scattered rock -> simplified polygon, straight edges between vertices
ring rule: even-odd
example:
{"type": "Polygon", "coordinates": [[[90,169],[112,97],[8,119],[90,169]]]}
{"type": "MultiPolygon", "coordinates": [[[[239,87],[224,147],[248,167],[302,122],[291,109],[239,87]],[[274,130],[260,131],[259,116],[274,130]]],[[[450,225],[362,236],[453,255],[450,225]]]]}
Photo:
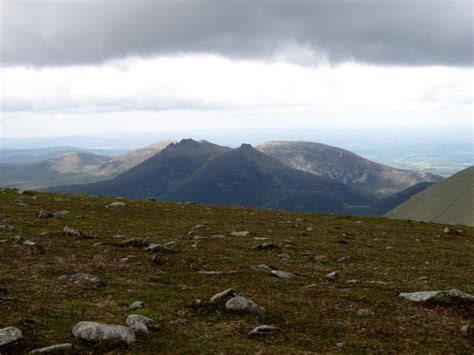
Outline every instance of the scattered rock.
{"type": "Polygon", "coordinates": [[[134,330],[128,326],[98,323],[89,321],[80,321],[72,328],[72,333],[74,337],[80,340],[97,343],[101,341],[116,340],[125,343],[129,345],[135,342],[136,339],[134,330]]]}
{"type": "Polygon", "coordinates": [[[15,231],[15,227],[11,225],[0,225],[0,232],[11,232],[15,231]]]}
{"type": "Polygon", "coordinates": [[[36,243],[32,241],[28,240],[26,240],[21,244],[28,246],[32,246],[36,245],[36,243]]]}
{"type": "Polygon", "coordinates": [[[450,229],[447,227],[446,226],[443,230],[444,235],[445,234],[449,234],[450,233],[450,229]]]}
{"type": "Polygon", "coordinates": [[[226,302],[225,307],[228,311],[239,313],[253,314],[260,315],[264,315],[266,311],[265,309],[257,304],[251,300],[241,296],[237,296],[230,299],[226,302]]]}
{"type": "Polygon", "coordinates": [[[35,349],[31,351],[30,350],[30,354],[43,353],[63,353],[67,352],[72,349],[72,344],[70,343],[62,343],[64,344],[59,344],[41,348],[35,349]]]}
{"type": "Polygon", "coordinates": [[[252,249],[257,251],[270,250],[281,250],[281,248],[277,245],[273,243],[262,243],[264,244],[255,245],[257,246],[252,247],[252,249]]]}
{"type": "Polygon", "coordinates": [[[8,327],[0,329],[0,347],[11,343],[21,339],[23,335],[21,330],[15,327],[11,326],[8,327]]]}
{"type": "Polygon", "coordinates": [[[151,331],[148,328],[148,326],[152,326],[154,324],[154,320],[150,318],[141,315],[133,314],[132,314],[127,316],[125,324],[138,334],[142,333],[143,334],[147,334],[151,331]]]}
{"type": "Polygon", "coordinates": [[[261,264],[259,265],[251,265],[249,266],[251,270],[267,273],[285,280],[293,279],[298,277],[297,275],[290,272],[279,270],[276,269],[271,266],[265,265],[266,264],[261,264]]]}
{"type": "Polygon", "coordinates": [[[80,231],[70,227],[67,226],[63,228],[63,233],[67,235],[68,236],[77,237],[88,238],[89,236],[87,233],[80,231]]]}
{"type": "Polygon", "coordinates": [[[54,201],[57,202],[67,202],[71,200],[67,198],[66,198],[54,198],[54,201]]]}
{"type": "Polygon", "coordinates": [[[124,237],[124,235],[120,235],[116,234],[118,235],[113,235],[112,238],[115,239],[123,239],[124,237]]]}
{"type": "Polygon", "coordinates": [[[281,253],[277,255],[279,256],[278,257],[283,260],[285,261],[289,260],[290,256],[289,254],[285,253],[281,253]]]}
{"type": "Polygon", "coordinates": [[[77,284],[85,284],[93,286],[95,288],[107,286],[105,284],[98,276],[89,274],[81,273],[77,273],[69,276],[67,275],[63,275],[59,277],[60,282],[61,281],[66,281],[73,282],[77,284]]]}
{"type": "Polygon", "coordinates": [[[371,311],[367,309],[359,309],[358,311],[357,309],[356,315],[360,317],[366,317],[374,315],[375,314],[371,311]]]}
{"type": "Polygon", "coordinates": [[[241,295],[233,288],[229,288],[216,294],[210,298],[209,302],[212,303],[224,303],[230,299],[241,295]]]}
{"type": "Polygon", "coordinates": [[[276,329],[275,327],[270,325],[264,324],[265,325],[260,325],[251,330],[248,334],[250,336],[259,336],[272,334],[275,330],[276,329]]]}
{"type": "Polygon", "coordinates": [[[462,326],[460,330],[461,330],[461,332],[465,335],[469,335],[473,334],[473,326],[472,328],[471,324],[466,324],[462,326]]]}
{"type": "Polygon", "coordinates": [[[107,207],[113,207],[122,206],[126,206],[126,203],[122,202],[118,202],[120,201],[117,202],[113,202],[106,206],[107,207]]]}
{"type": "Polygon", "coordinates": [[[118,244],[121,246],[125,246],[142,247],[146,247],[150,245],[150,242],[147,240],[143,238],[131,238],[133,239],[128,239],[123,241],[118,244]]]}
{"type": "Polygon", "coordinates": [[[314,257],[314,261],[319,262],[321,262],[325,260],[326,258],[326,256],[322,255],[318,255],[314,257]]]}
{"type": "Polygon", "coordinates": [[[197,273],[207,275],[220,275],[224,273],[223,271],[210,271],[200,270],[202,271],[197,271],[197,273]]]}
{"type": "Polygon", "coordinates": [[[334,272],[331,272],[325,275],[324,279],[327,281],[335,281],[339,274],[337,271],[332,271],[334,272]]]}
{"type": "Polygon", "coordinates": [[[343,262],[349,259],[349,257],[347,256],[342,256],[341,258],[337,259],[337,262],[343,262]]]}
{"type": "Polygon", "coordinates": [[[428,291],[408,293],[400,293],[399,296],[413,302],[429,302],[427,301],[444,304],[445,303],[455,302],[466,303],[474,303],[474,296],[463,292],[459,290],[455,289],[440,291],[428,291]]]}
{"type": "Polygon", "coordinates": [[[45,211],[41,210],[41,212],[40,210],[37,216],[37,218],[42,219],[50,218],[54,217],[53,213],[49,211],[45,211]]]}
{"type": "Polygon", "coordinates": [[[158,255],[153,255],[151,259],[152,262],[156,265],[162,265],[161,257],[158,255]]]}
{"type": "Polygon", "coordinates": [[[248,231],[233,231],[230,233],[232,236],[243,237],[247,236],[251,233],[248,231]]]}
{"type": "Polygon", "coordinates": [[[143,308],[144,306],[144,302],[142,301],[136,301],[134,302],[127,307],[130,309],[136,309],[143,308]]]}
{"type": "Polygon", "coordinates": [[[70,212],[66,210],[61,210],[63,211],[57,211],[52,213],[53,215],[53,217],[64,216],[68,215],[70,212]]]}
{"type": "Polygon", "coordinates": [[[176,252],[176,243],[174,242],[170,242],[163,245],[164,244],[155,244],[153,243],[148,246],[145,250],[146,251],[157,252],[172,253],[176,252]]]}

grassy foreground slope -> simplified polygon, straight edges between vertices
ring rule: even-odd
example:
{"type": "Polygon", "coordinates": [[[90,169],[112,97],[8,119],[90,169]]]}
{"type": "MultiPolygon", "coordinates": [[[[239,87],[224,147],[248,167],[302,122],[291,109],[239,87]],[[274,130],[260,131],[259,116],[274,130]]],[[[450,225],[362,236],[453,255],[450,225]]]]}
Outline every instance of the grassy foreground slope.
{"type": "Polygon", "coordinates": [[[25,352],[38,347],[71,341],[77,353],[112,351],[118,353],[150,354],[155,353],[265,353],[389,353],[470,353],[474,351],[473,339],[461,332],[459,327],[474,320],[474,305],[430,305],[414,304],[396,296],[400,292],[456,288],[474,294],[474,230],[469,227],[443,234],[444,225],[383,219],[279,212],[253,209],[127,200],[125,206],[105,207],[118,199],[43,193],[18,193],[14,190],[0,190],[0,224],[14,226],[15,232],[0,232],[0,285],[0,327],[15,326],[23,330],[24,338],[8,350],[14,353],[25,352]],[[132,347],[106,348],[82,344],[72,338],[71,329],[76,322],[84,320],[122,324],[129,313],[138,313],[154,318],[159,327],[150,334],[139,338],[132,347]],[[230,314],[214,307],[192,308],[186,306],[195,299],[206,299],[230,286],[267,309],[264,317],[230,314]],[[177,241],[177,253],[160,255],[162,266],[150,261],[153,254],[140,248],[118,246],[123,239],[142,237],[156,243],[177,241]],[[108,286],[96,289],[58,281],[59,276],[78,272],[91,273],[103,279],[108,286]],[[301,275],[297,280],[286,280],[248,269],[252,264],[265,264],[301,275]],[[252,339],[246,335],[253,327],[265,323],[275,325],[280,329],[272,335],[252,339]],[[40,210],[56,211],[68,210],[70,214],[44,219],[36,218],[40,210]],[[62,233],[65,225],[87,233],[88,238],[75,238],[62,233]],[[281,250],[257,251],[251,247],[264,242],[270,242],[280,246],[281,250]],[[130,312],[126,307],[135,300],[144,301],[145,308],[130,312]],[[16,234],[37,244],[29,247],[14,239],[16,234]],[[324,276],[333,271],[340,273],[334,282],[325,282],[324,276]],[[248,236],[231,236],[232,231],[250,231],[248,236]],[[357,310],[368,309],[373,315],[357,316],[357,310]],[[223,271],[222,275],[206,275],[198,271],[223,271]],[[125,262],[119,261],[128,255],[136,256],[125,262]],[[190,233],[196,225],[204,225],[190,233]],[[125,238],[113,238],[118,234],[125,238]]]}
{"type": "Polygon", "coordinates": [[[387,217],[403,219],[407,219],[436,222],[440,223],[463,224],[474,226],[474,165],[450,177],[411,197],[410,199],[386,214],[387,217]]]}

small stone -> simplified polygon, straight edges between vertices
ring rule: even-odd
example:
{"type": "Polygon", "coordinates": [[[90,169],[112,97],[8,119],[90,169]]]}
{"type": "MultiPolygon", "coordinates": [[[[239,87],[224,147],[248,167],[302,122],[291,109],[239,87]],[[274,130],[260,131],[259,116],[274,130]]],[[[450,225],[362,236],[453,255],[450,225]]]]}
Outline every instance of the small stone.
{"type": "Polygon", "coordinates": [[[99,287],[103,287],[106,285],[105,284],[98,276],[89,274],[81,273],[77,273],[69,276],[63,275],[58,278],[61,281],[69,281],[78,284],[87,284],[92,286],[96,288],[99,287]]]}
{"type": "Polygon", "coordinates": [[[144,302],[142,301],[136,301],[134,302],[127,307],[130,309],[134,309],[143,308],[144,306],[144,302]]]}
{"type": "Polygon", "coordinates": [[[250,336],[257,336],[268,335],[272,333],[273,333],[276,328],[273,326],[265,324],[261,325],[260,325],[251,330],[248,334],[250,336]]]}
{"type": "Polygon", "coordinates": [[[220,275],[224,273],[223,271],[207,271],[203,270],[201,271],[197,271],[197,273],[205,275],[220,275]]]}
{"type": "Polygon", "coordinates": [[[248,231],[233,231],[230,233],[232,236],[243,237],[247,236],[251,233],[248,231]]]}
{"type": "Polygon", "coordinates": [[[157,244],[151,243],[146,249],[145,247],[145,251],[158,252],[170,253],[174,253],[176,250],[175,251],[176,246],[175,244],[171,244],[167,243],[163,245],[161,244],[157,244]]]}
{"type": "Polygon", "coordinates": [[[138,334],[140,333],[144,334],[148,334],[150,331],[147,326],[151,326],[154,324],[154,320],[150,318],[141,315],[133,314],[132,314],[127,316],[125,324],[138,334]]]}
{"type": "Polygon", "coordinates": [[[61,210],[63,211],[57,211],[52,213],[53,215],[53,217],[57,217],[64,216],[68,215],[70,212],[66,210],[61,210]]]}
{"type": "Polygon", "coordinates": [[[152,262],[156,265],[162,265],[162,263],[161,259],[159,255],[153,255],[151,259],[152,262]]]}
{"type": "Polygon", "coordinates": [[[236,290],[232,288],[229,288],[216,294],[210,298],[209,302],[212,303],[223,303],[234,297],[240,296],[240,295],[236,290]]]}
{"type": "Polygon", "coordinates": [[[23,336],[22,331],[16,327],[10,326],[5,328],[0,329],[0,347],[9,344],[18,340],[22,338],[23,336]]]}
{"type": "Polygon", "coordinates": [[[325,280],[330,281],[335,281],[339,274],[337,271],[332,271],[334,272],[331,272],[325,275],[325,280]]]}
{"type": "Polygon", "coordinates": [[[127,326],[120,325],[106,324],[88,321],[80,321],[72,328],[72,333],[74,337],[80,340],[96,343],[102,341],[114,340],[123,342],[129,345],[135,342],[136,339],[135,334],[133,329],[127,326]]]}
{"type": "Polygon", "coordinates": [[[128,239],[123,241],[118,244],[121,246],[125,246],[142,247],[146,247],[150,245],[150,242],[147,240],[143,238],[131,238],[133,239],[128,239]]]}
{"type": "Polygon", "coordinates": [[[278,257],[281,259],[286,261],[287,260],[290,258],[290,255],[285,253],[281,253],[277,255],[279,256],[278,257]]]}
{"type": "Polygon", "coordinates": [[[262,244],[257,245],[253,247],[252,248],[252,249],[257,251],[268,250],[281,250],[281,248],[277,245],[273,243],[264,243],[262,244]]]}
{"type": "Polygon", "coordinates": [[[63,233],[69,236],[76,237],[84,237],[86,236],[85,233],[81,232],[80,231],[67,226],[63,228],[63,233]]]}
{"type": "Polygon", "coordinates": [[[473,334],[473,328],[470,324],[466,324],[464,325],[460,328],[461,332],[465,335],[469,335],[473,334]]]}
{"type": "Polygon", "coordinates": [[[11,232],[15,231],[15,227],[11,225],[0,225],[0,232],[11,232]]]}
{"type": "Polygon", "coordinates": [[[338,259],[337,258],[337,262],[343,262],[349,259],[349,257],[348,256],[344,256],[342,257],[338,259]]]}
{"type": "Polygon", "coordinates": [[[227,301],[225,305],[226,309],[230,311],[238,313],[254,314],[262,316],[266,313],[266,309],[260,306],[251,300],[241,296],[236,296],[227,301]]]}
{"type": "Polygon", "coordinates": [[[345,342],[337,342],[336,345],[336,347],[341,348],[345,346],[345,342]]]}
{"type": "Polygon", "coordinates": [[[443,229],[443,233],[445,234],[449,234],[450,230],[448,227],[446,227],[443,229]]]}
{"type": "Polygon", "coordinates": [[[42,219],[50,218],[54,217],[54,216],[52,212],[46,211],[41,210],[41,212],[40,210],[37,216],[37,218],[42,219]]]}
{"type": "Polygon", "coordinates": [[[126,203],[118,201],[119,202],[113,202],[106,206],[107,207],[111,207],[126,206],[126,203]]]}
{"type": "Polygon", "coordinates": [[[32,241],[28,240],[26,240],[21,244],[28,246],[32,246],[36,245],[36,243],[32,241]]]}
{"type": "Polygon", "coordinates": [[[356,315],[360,317],[366,317],[374,315],[375,314],[371,311],[366,309],[359,309],[358,311],[357,309],[356,315]]]}
{"type": "Polygon", "coordinates": [[[118,235],[118,234],[111,237],[114,239],[123,239],[124,237],[124,235],[118,235]]]}
{"type": "Polygon", "coordinates": [[[35,349],[31,351],[30,350],[30,354],[43,353],[65,353],[72,349],[72,344],[70,343],[62,343],[64,344],[59,344],[46,347],[42,348],[35,349]]]}
{"type": "Polygon", "coordinates": [[[321,262],[325,260],[326,258],[326,256],[322,255],[318,255],[314,257],[314,260],[317,262],[321,262]]]}

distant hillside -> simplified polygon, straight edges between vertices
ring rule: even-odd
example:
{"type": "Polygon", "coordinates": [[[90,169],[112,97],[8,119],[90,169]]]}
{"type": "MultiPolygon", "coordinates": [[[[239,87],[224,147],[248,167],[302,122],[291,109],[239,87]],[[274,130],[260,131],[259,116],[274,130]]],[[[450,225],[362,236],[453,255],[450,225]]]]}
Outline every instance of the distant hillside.
{"type": "Polygon", "coordinates": [[[370,204],[374,199],[337,181],[292,169],[246,144],[233,150],[203,141],[184,140],[178,144],[172,144],[152,158],[111,180],[84,185],[66,186],[53,188],[49,191],[72,192],[81,192],[100,195],[114,195],[137,198],[152,197],[164,200],[177,201],[190,201],[213,204],[222,204],[293,210],[334,212],[343,213],[348,206],[370,204]]]}
{"type": "Polygon", "coordinates": [[[415,195],[407,201],[386,214],[387,217],[402,219],[407,219],[442,223],[459,224],[474,226],[474,167],[470,167],[425,190],[415,195]]]}
{"type": "Polygon", "coordinates": [[[230,148],[220,146],[204,141],[197,142],[187,138],[179,143],[171,144],[162,151],[122,174],[111,180],[97,182],[89,184],[54,187],[49,191],[72,192],[79,192],[100,195],[119,195],[125,197],[137,198],[158,197],[165,192],[173,187],[202,167],[207,160],[230,150],[230,148]]]}
{"type": "Polygon", "coordinates": [[[344,149],[317,143],[307,142],[277,141],[270,141],[257,146],[258,150],[277,159],[286,165],[296,169],[336,180],[366,193],[371,194],[379,198],[383,198],[402,191],[421,182],[432,181],[441,181],[442,177],[433,174],[397,169],[370,161],[344,149]]]}
{"type": "Polygon", "coordinates": [[[433,182],[423,182],[408,188],[402,191],[389,196],[378,200],[370,206],[356,207],[350,210],[350,214],[372,216],[381,216],[403,203],[416,194],[428,188],[434,184],[433,182]]]}
{"type": "Polygon", "coordinates": [[[141,163],[152,156],[161,151],[174,141],[167,140],[136,150],[132,151],[114,158],[110,161],[89,172],[89,176],[95,176],[99,178],[109,179],[114,177],[141,163]]]}
{"type": "Polygon", "coordinates": [[[111,157],[77,152],[68,152],[44,161],[26,164],[0,164],[0,186],[8,187],[11,186],[29,189],[35,189],[69,182],[89,171],[111,160],[111,157]]]}

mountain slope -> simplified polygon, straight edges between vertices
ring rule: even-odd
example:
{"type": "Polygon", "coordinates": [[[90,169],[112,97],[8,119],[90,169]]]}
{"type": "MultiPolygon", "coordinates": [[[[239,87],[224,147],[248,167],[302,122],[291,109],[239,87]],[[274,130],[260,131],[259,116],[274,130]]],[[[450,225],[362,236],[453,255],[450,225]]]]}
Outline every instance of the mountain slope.
{"type": "Polygon", "coordinates": [[[100,195],[117,195],[125,197],[142,198],[151,197],[164,200],[177,201],[190,201],[213,204],[223,204],[309,211],[344,212],[349,205],[364,205],[373,202],[372,198],[337,181],[292,169],[247,145],[234,149],[219,146],[203,141],[184,140],[177,144],[172,144],[151,158],[111,180],[82,185],[53,187],[48,191],[69,192],[79,192],[100,195]]]}
{"type": "Polygon", "coordinates": [[[270,141],[255,147],[260,151],[279,160],[286,165],[296,169],[337,180],[363,192],[374,195],[379,198],[383,198],[406,189],[421,182],[430,181],[441,181],[443,177],[427,173],[422,173],[398,169],[373,162],[346,150],[339,148],[317,143],[307,142],[279,141],[270,141]]]}
{"type": "Polygon", "coordinates": [[[402,219],[407,219],[443,223],[462,224],[474,226],[474,166],[468,168],[425,190],[415,195],[407,201],[386,214],[387,217],[402,219]]]}
{"type": "Polygon", "coordinates": [[[193,201],[203,203],[235,205],[294,210],[336,212],[343,213],[346,207],[350,205],[361,205],[370,203],[371,199],[364,194],[336,181],[296,170],[288,167],[256,150],[249,145],[244,144],[239,148],[228,152],[208,161],[205,165],[187,179],[162,195],[161,199],[176,201],[193,201]]]}
{"type": "Polygon", "coordinates": [[[197,142],[189,138],[178,143],[171,144],[162,151],[120,175],[110,180],[81,185],[60,186],[49,189],[49,191],[68,192],[79,192],[91,194],[106,195],[117,195],[125,197],[142,198],[152,197],[157,198],[166,191],[193,173],[198,169],[209,159],[230,150],[230,148],[220,146],[204,141],[197,142]]]}
{"type": "Polygon", "coordinates": [[[89,172],[88,175],[96,177],[100,179],[109,179],[117,176],[133,167],[138,165],[164,149],[174,141],[167,140],[136,150],[134,150],[125,154],[115,157],[110,161],[89,172]]]}
{"type": "Polygon", "coordinates": [[[28,164],[0,164],[0,186],[10,187],[11,186],[29,189],[36,189],[68,182],[101,165],[111,160],[111,157],[77,152],[68,152],[47,160],[28,164]]]}

